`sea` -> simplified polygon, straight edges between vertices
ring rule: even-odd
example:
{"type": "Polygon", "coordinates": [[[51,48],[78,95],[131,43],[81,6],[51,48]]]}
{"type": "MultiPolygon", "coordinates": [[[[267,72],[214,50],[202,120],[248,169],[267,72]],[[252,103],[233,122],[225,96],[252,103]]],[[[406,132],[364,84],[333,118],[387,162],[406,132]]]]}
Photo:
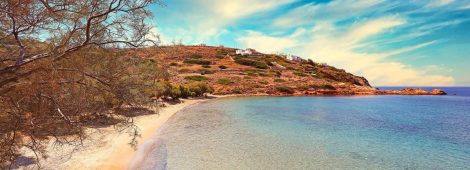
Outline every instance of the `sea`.
{"type": "MultiPolygon", "coordinates": [[[[450,170],[454,169],[470,170],[470,87],[441,87],[450,95],[442,96],[355,96],[333,97],[232,97],[210,100],[184,109],[174,115],[145,145],[144,149],[139,151],[141,159],[132,163],[139,169],[247,169],[388,169],[420,169],[424,170],[441,169],[450,170]]],[[[402,87],[379,87],[383,89],[398,89],[402,87]]]]}

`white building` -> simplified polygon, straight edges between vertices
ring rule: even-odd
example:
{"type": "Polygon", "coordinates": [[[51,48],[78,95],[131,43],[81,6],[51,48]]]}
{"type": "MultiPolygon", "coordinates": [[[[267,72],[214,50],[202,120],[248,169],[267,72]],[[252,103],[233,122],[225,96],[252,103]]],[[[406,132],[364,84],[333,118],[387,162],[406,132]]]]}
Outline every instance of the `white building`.
{"type": "Polygon", "coordinates": [[[302,61],[302,58],[298,56],[292,55],[287,55],[286,58],[287,59],[289,60],[298,62],[302,61]]]}
{"type": "Polygon", "coordinates": [[[243,50],[245,49],[237,49],[236,52],[237,55],[242,55],[243,56],[248,55],[252,55],[253,54],[253,50],[248,48],[247,49],[243,50]]]}

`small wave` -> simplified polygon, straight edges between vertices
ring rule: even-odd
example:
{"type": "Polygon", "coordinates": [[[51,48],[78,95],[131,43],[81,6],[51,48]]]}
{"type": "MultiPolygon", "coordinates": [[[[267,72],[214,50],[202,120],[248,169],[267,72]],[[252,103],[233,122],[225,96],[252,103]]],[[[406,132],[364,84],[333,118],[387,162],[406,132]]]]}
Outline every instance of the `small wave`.
{"type": "Polygon", "coordinates": [[[131,161],[128,168],[130,170],[166,170],[167,168],[167,147],[164,141],[164,140],[156,138],[156,139],[149,140],[144,143],[137,151],[135,156],[134,157],[131,161]]]}

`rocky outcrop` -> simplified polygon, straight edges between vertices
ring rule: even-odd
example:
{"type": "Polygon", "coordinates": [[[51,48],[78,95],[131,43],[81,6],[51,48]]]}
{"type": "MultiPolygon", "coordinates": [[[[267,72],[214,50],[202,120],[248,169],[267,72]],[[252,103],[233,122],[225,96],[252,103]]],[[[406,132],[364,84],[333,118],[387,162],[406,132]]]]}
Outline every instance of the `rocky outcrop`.
{"type": "Polygon", "coordinates": [[[346,96],[351,95],[349,96],[356,95],[446,95],[446,92],[440,89],[434,89],[431,91],[427,91],[423,89],[417,88],[407,88],[399,90],[379,90],[375,88],[367,88],[362,87],[358,88],[354,88],[332,89],[322,89],[314,90],[296,91],[292,93],[281,92],[277,91],[271,91],[267,93],[267,95],[288,96],[346,96]]]}
{"type": "Polygon", "coordinates": [[[382,95],[446,95],[446,94],[443,90],[439,89],[434,89],[431,91],[427,91],[423,89],[417,88],[404,88],[406,89],[398,90],[381,90],[377,91],[377,94],[382,95]]]}

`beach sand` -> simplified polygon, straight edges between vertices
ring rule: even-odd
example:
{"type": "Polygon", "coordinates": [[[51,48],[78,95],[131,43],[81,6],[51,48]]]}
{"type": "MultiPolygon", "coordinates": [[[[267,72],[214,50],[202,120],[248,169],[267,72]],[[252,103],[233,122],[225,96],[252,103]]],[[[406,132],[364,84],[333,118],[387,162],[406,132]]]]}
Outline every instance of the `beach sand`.
{"type": "MultiPolygon", "coordinates": [[[[82,145],[74,147],[70,146],[64,146],[60,148],[50,146],[48,149],[49,158],[40,162],[43,169],[83,169],[92,170],[96,169],[105,170],[127,169],[129,163],[132,159],[136,151],[129,143],[131,140],[131,135],[124,132],[119,132],[111,127],[101,129],[97,132],[93,132],[87,140],[82,145]]],[[[160,107],[159,114],[139,116],[135,118],[135,125],[140,129],[141,136],[138,140],[137,148],[144,143],[149,138],[156,133],[159,128],[173,115],[180,110],[188,106],[204,101],[209,99],[189,99],[173,105],[169,104],[165,107],[160,107]]]]}

